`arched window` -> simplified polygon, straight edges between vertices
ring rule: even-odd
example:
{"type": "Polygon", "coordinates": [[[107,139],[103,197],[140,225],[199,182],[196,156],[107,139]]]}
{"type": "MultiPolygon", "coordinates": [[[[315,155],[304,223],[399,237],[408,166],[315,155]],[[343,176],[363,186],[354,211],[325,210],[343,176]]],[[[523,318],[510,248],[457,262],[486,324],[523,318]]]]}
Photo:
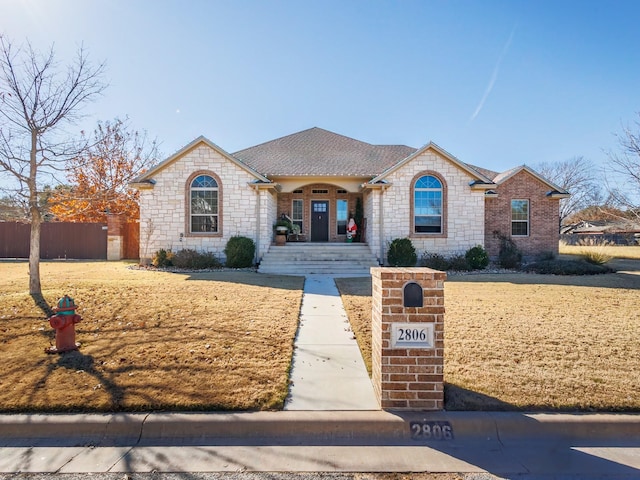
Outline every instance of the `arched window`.
{"type": "Polygon", "coordinates": [[[190,208],[190,233],[219,233],[219,184],[213,176],[206,174],[201,174],[194,177],[189,186],[190,208]]]}
{"type": "Polygon", "coordinates": [[[432,175],[425,175],[420,177],[415,181],[413,191],[413,233],[420,234],[442,234],[444,229],[443,214],[443,205],[444,191],[442,182],[436,177],[432,175]]]}

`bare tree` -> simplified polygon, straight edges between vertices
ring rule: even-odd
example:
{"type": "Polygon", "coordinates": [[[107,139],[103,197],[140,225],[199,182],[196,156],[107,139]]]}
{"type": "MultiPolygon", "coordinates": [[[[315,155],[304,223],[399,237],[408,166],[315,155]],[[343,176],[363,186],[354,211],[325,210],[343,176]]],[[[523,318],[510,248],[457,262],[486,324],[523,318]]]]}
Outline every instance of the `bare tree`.
{"type": "Polygon", "coordinates": [[[602,191],[594,167],[590,161],[581,156],[566,160],[550,163],[542,163],[536,166],[536,170],[544,177],[552,182],[557,186],[566,190],[571,194],[571,197],[560,200],[560,225],[562,225],[565,219],[576,212],[593,205],[597,205],[602,202],[602,191]]]}
{"type": "Polygon", "coordinates": [[[617,135],[621,151],[618,153],[608,152],[609,166],[607,173],[607,181],[609,193],[615,204],[640,220],[640,120],[636,120],[635,124],[636,132],[629,127],[623,127],[622,133],[617,135]]]}
{"type": "Polygon", "coordinates": [[[14,181],[14,194],[21,196],[27,201],[31,225],[29,265],[29,290],[31,294],[41,296],[39,261],[40,253],[40,232],[42,220],[42,203],[38,200],[44,184],[56,184],[56,173],[63,170],[67,160],[76,156],[83,151],[84,146],[69,139],[65,128],[75,124],[80,118],[80,108],[86,103],[95,99],[107,86],[101,80],[104,70],[103,63],[94,68],[87,59],[85,51],[80,47],[75,61],[62,71],[54,60],[53,46],[45,55],[35,51],[29,43],[24,47],[14,48],[9,40],[0,35],[0,139],[0,166],[6,175],[14,181]]]}

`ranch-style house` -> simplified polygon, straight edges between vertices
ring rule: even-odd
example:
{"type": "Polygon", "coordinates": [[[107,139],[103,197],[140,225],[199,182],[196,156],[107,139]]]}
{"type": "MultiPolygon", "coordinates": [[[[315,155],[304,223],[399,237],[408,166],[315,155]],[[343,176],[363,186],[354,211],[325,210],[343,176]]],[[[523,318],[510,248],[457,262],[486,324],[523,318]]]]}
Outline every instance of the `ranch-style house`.
{"type": "Polygon", "coordinates": [[[570,195],[525,165],[500,173],[463,162],[432,142],[418,149],[403,145],[374,145],[318,128],[312,128],[230,154],[202,135],[136,179],[131,185],[140,191],[140,259],[147,262],[157,250],[186,248],[215,252],[222,257],[226,243],[232,236],[241,235],[253,239],[256,245],[256,262],[260,261],[276,242],[274,223],[285,214],[297,227],[295,240],[313,244],[344,243],[347,237],[346,227],[350,217],[361,207],[358,240],[366,244],[379,263],[384,264],[388,245],[393,239],[409,237],[418,252],[428,251],[445,255],[463,253],[471,247],[482,244],[493,258],[499,254],[500,236],[511,238],[525,256],[558,251],[559,225],[559,200],[570,195]]]}

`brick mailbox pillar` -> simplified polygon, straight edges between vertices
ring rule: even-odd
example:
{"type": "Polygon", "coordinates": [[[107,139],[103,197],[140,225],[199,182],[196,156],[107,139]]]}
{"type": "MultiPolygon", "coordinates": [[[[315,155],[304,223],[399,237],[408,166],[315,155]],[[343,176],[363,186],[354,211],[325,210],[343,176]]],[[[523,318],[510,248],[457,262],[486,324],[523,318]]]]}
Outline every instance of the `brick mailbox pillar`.
{"type": "Polygon", "coordinates": [[[371,269],[372,279],[372,382],[381,409],[418,411],[443,409],[444,401],[443,370],[444,341],[444,284],[446,273],[426,268],[406,268],[380,267],[371,269]]]}

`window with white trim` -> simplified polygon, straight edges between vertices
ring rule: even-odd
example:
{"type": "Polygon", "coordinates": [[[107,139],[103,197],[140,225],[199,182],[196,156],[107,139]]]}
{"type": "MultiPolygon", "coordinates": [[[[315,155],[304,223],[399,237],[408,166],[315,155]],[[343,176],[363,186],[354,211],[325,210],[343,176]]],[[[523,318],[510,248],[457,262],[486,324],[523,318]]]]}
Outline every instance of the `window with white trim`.
{"type": "Polygon", "coordinates": [[[292,213],[291,220],[292,218],[292,223],[299,226],[302,233],[303,229],[303,207],[304,203],[303,199],[293,199],[292,204],[292,213]]]}
{"type": "Polygon", "coordinates": [[[421,177],[415,182],[413,194],[414,208],[414,233],[425,234],[441,234],[443,231],[443,186],[439,179],[431,175],[426,175],[421,177]]]}
{"type": "Polygon", "coordinates": [[[513,199],[511,202],[511,236],[529,236],[529,200],[523,199],[513,199]]]}
{"type": "Polygon", "coordinates": [[[337,235],[346,235],[347,231],[347,218],[348,214],[347,212],[348,204],[347,200],[338,199],[336,205],[337,235]]]}
{"type": "Polygon", "coordinates": [[[190,185],[190,233],[219,233],[219,197],[218,199],[219,188],[218,184],[214,178],[210,175],[202,174],[194,178],[190,185]]]}

